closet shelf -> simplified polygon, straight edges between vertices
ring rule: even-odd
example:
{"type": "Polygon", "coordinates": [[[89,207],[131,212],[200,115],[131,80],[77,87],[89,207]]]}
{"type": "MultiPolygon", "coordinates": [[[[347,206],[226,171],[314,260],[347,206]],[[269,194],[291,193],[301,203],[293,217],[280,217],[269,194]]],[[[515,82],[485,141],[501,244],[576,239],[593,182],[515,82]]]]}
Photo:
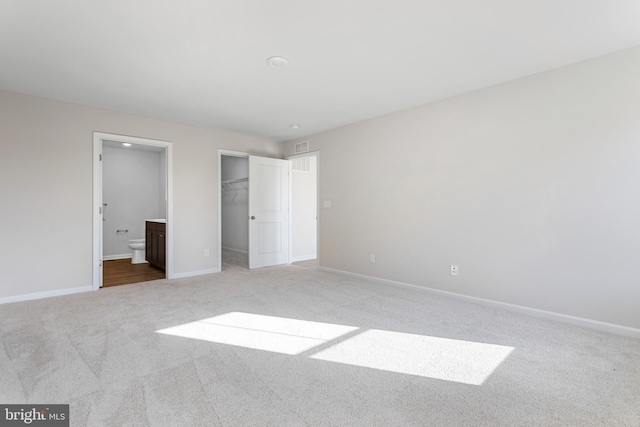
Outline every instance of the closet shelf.
{"type": "Polygon", "coordinates": [[[234,193],[233,199],[230,201],[234,201],[237,196],[239,191],[248,191],[248,178],[240,178],[238,179],[226,180],[221,182],[221,187],[223,195],[225,195],[231,192],[235,192],[234,193]]]}
{"type": "Polygon", "coordinates": [[[234,179],[230,180],[222,181],[222,185],[225,185],[239,183],[248,182],[248,177],[246,178],[242,178],[234,179]]]}

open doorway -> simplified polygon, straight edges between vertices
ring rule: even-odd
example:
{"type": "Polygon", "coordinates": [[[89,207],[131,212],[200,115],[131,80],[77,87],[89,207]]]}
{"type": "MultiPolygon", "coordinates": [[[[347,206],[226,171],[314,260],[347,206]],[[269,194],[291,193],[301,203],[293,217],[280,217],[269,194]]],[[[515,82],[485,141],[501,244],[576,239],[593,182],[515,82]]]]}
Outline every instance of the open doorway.
{"type": "Polygon", "coordinates": [[[290,182],[291,162],[287,160],[251,155],[246,153],[224,150],[218,150],[218,175],[219,179],[218,196],[218,232],[221,237],[218,241],[218,260],[221,270],[238,267],[251,269],[290,263],[290,182]]]}
{"type": "Polygon", "coordinates": [[[291,260],[294,265],[306,268],[316,269],[318,265],[318,153],[314,152],[288,158],[292,161],[291,220],[291,260]]]}
{"type": "Polygon", "coordinates": [[[163,278],[171,278],[172,270],[172,145],[168,142],[96,132],[94,136],[94,202],[96,209],[94,216],[94,249],[93,288],[97,289],[101,287],[135,283],[163,278]]]}
{"type": "Polygon", "coordinates": [[[220,168],[221,243],[221,266],[223,270],[249,269],[248,252],[249,235],[248,222],[249,162],[248,155],[236,155],[226,154],[221,156],[220,168]]]}

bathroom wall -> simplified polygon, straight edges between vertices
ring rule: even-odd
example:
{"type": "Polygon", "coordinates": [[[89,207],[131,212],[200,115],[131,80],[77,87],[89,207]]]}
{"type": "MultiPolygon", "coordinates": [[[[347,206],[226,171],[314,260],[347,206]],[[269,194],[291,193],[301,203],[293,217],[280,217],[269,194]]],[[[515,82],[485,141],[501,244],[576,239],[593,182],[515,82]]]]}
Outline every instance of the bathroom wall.
{"type": "Polygon", "coordinates": [[[160,179],[159,186],[159,204],[158,211],[160,214],[160,218],[166,218],[167,194],[167,161],[166,150],[159,151],[159,173],[160,179]]]}
{"type": "Polygon", "coordinates": [[[144,228],[144,219],[165,218],[167,212],[164,208],[165,200],[166,165],[162,164],[166,156],[162,149],[162,157],[160,152],[142,151],[133,146],[128,148],[119,148],[103,147],[103,202],[107,204],[104,211],[103,234],[103,259],[111,259],[124,258],[131,255],[132,251],[128,246],[128,241],[132,239],[141,239],[145,237],[144,228]],[[117,230],[129,230],[125,233],[118,233],[117,230]]]}
{"type": "MultiPolygon", "coordinates": [[[[233,184],[230,186],[223,186],[221,201],[222,229],[222,247],[244,252],[248,252],[248,190],[242,188],[248,186],[248,182],[241,184],[233,184]]],[[[221,163],[221,178],[222,182],[241,178],[247,178],[249,173],[248,166],[248,158],[226,156],[222,156],[221,163]]]]}

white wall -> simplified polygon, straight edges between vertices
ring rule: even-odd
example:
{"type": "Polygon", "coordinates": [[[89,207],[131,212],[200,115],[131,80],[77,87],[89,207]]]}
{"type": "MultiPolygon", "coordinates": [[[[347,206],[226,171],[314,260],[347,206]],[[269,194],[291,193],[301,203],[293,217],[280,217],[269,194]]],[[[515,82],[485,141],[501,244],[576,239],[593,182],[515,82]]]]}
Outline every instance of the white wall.
{"type": "Polygon", "coordinates": [[[158,210],[159,214],[159,218],[166,218],[167,206],[167,157],[166,150],[159,151],[159,168],[158,175],[160,176],[159,189],[159,194],[160,196],[158,202],[159,203],[158,210]]]}
{"type": "MultiPolygon", "coordinates": [[[[248,181],[241,184],[232,184],[229,186],[224,186],[221,199],[221,211],[222,221],[221,225],[222,241],[222,247],[244,252],[248,252],[248,181]]],[[[244,178],[248,178],[249,173],[248,158],[228,156],[222,156],[221,161],[221,180],[224,181],[244,178]]]]}
{"type": "Polygon", "coordinates": [[[308,161],[308,171],[292,168],[292,201],[291,205],[292,219],[292,262],[317,258],[317,157],[314,155],[298,159],[308,161]]]}
{"type": "Polygon", "coordinates": [[[164,192],[166,177],[164,171],[166,167],[166,153],[138,150],[133,147],[121,148],[103,147],[103,202],[107,204],[104,211],[103,234],[103,254],[106,259],[132,254],[132,250],[128,246],[128,241],[132,239],[145,239],[145,219],[166,218],[166,210],[161,210],[165,202],[166,197],[164,192]],[[118,233],[117,230],[128,230],[127,233],[118,233]],[[161,165],[163,159],[165,164],[161,165]]]}
{"type": "MultiPolygon", "coordinates": [[[[640,328],[640,288],[637,277],[640,254],[640,48],[635,48],[308,137],[311,149],[320,151],[320,200],[332,200],[332,208],[320,208],[320,263],[326,267],[636,328],[640,328]],[[460,276],[452,277],[449,272],[450,264],[459,264],[460,276]],[[369,263],[369,253],[376,253],[376,263],[369,263]]],[[[293,154],[293,140],[285,145],[285,155],[293,154]]]]}
{"type": "Polygon", "coordinates": [[[190,274],[217,269],[217,228],[218,148],[274,156],[281,155],[281,144],[259,138],[195,127],[0,91],[0,219],[0,303],[30,294],[43,295],[92,288],[92,223],[94,210],[92,197],[93,131],[168,141],[173,142],[174,260],[174,274],[190,274]],[[210,257],[203,257],[205,248],[211,249],[210,257]]]}

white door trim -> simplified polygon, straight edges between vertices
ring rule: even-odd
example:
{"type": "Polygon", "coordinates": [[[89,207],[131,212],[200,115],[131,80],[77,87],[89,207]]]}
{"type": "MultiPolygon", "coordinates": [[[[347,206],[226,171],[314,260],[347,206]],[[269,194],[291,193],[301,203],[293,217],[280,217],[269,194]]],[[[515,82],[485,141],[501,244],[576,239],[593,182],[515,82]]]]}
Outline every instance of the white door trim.
{"type": "Polygon", "coordinates": [[[93,223],[93,260],[92,270],[93,274],[92,287],[94,291],[102,287],[102,253],[103,231],[101,210],[102,206],[102,165],[101,161],[102,145],[104,140],[120,142],[128,142],[136,144],[164,147],[166,151],[166,177],[167,181],[166,190],[167,203],[166,208],[166,233],[167,238],[166,259],[166,277],[169,279],[173,278],[173,180],[173,146],[171,142],[121,135],[98,132],[93,132],[93,207],[92,211],[93,223]]]}

